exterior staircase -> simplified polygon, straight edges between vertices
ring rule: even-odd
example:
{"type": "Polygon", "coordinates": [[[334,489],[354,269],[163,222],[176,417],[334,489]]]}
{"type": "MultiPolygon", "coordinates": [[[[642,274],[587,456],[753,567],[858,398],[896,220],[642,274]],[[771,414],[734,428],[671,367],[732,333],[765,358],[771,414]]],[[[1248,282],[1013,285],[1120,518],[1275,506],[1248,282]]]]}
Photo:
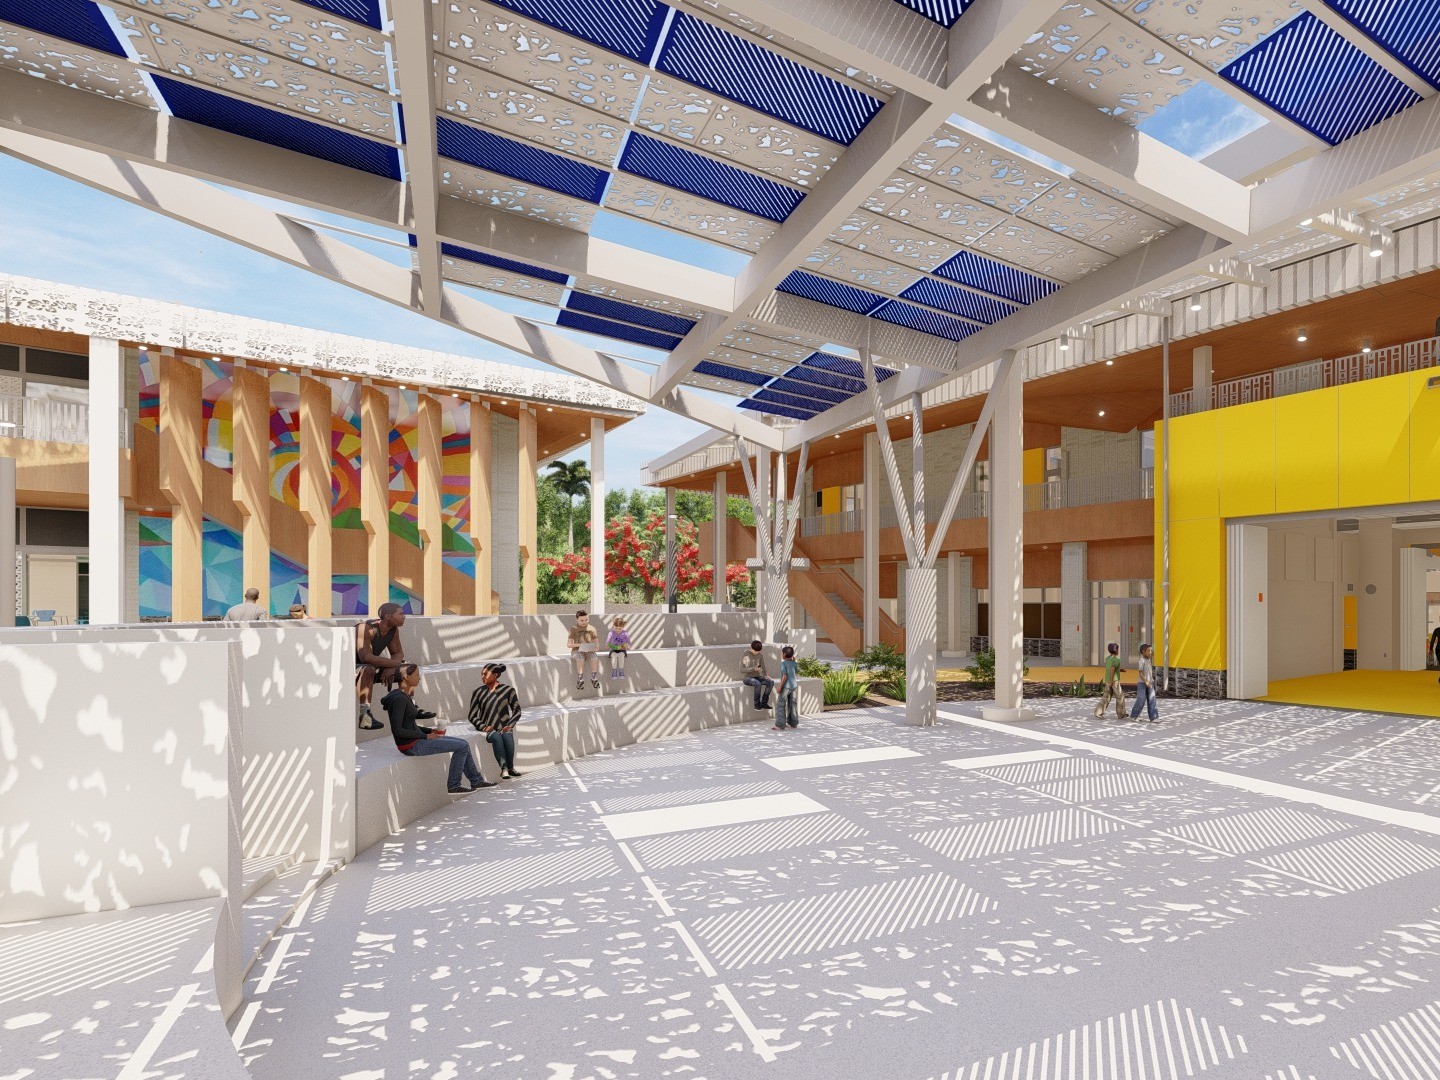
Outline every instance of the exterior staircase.
{"type": "Polygon", "coordinates": [[[863,632],[863,618],[853,610],[843,597],[834,592],[826,592],[824,595],[849,623],[854,628],[863,632]]]}

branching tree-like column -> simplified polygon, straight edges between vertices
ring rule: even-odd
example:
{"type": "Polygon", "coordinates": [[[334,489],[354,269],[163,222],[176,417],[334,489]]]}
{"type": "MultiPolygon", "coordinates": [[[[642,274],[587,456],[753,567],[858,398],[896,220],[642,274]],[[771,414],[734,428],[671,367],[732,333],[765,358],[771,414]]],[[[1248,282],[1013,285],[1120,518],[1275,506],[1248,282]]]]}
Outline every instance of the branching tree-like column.
{"type": "MultiPolygon", "coordinates": [[[[938,605],[938,560],[946,531],[952,522],[997,404],[994,391],[987,397],[939,518],[933,522],[933,536],[928,536],[924,502],[923,449],[923,419],[919,394],[912,401],[912,458],[915,470],[911,505],[907,504],[870,352],[867,326],[861,356],[880,452],[908,562],[905,581],[906,720],[913,726],[931,726],[936,721],[936,676],[938,605]]],[[[1005,386],[1018,365],[1014,351],[1007,351],[1001,358],[993,387],[1005,386]]]]}
{"type": "Polygon", "coordinates": [[[757,600],[766,614],[771,638],[777,641],[788,641],[791,635],[791,607],[788,579],[798,524],[803,477],[808,466],[809,443],[801,444],[794,496],[787,503],[785,499],[786,467],[785,454],[778,455],[773,494],[767,477],[759,483],[751,466],[748,446],[742,438],[736,437],[735,442],[746,484],[756,515],[757,554],[762,562],[760,574],[764,589],[757,589],[757,600]]]}

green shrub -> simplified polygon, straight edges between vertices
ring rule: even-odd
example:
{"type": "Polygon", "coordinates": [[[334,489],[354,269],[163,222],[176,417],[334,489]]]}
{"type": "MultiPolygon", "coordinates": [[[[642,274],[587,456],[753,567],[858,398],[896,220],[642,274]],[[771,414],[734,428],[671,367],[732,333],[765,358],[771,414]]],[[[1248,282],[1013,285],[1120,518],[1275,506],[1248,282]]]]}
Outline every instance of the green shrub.
{"type": "Polygon", "coordinates": [[[823,677],[832,670],[830,664],[815,657],[797,657],[798,673],[803,677],[823,677]]]}
{"type": "Polygon", "coordinates": [[[885,678],[896,672],[903,672],[905,668],[905,657],[894,645],[881,643],[863,649],[855,654],[854,663],[858,668],[874,672],[883,673],[880,677],[885,678]]]}
{"type": "MultiPolygon", "coordinates": [[[[984,685],[993,685],[995,681],[995,654],[993,650],[982,650],[974,655],[974,662],[965,669],[969,675],[972,682],[984,685]]],[[[1022,675],[1028,675],[1030,670],[1028,664],[1022,661],[1022,675]]]]}
{"type": "Polygon", "coordinates": [[[1068,684],[1062,685],[1057,692],[1058,696],[1078,698],[1086,698],[1097,692],[1081,677],[1068,684]]]}
{"type": "Polygon", "coordinates": [[[860,674],[854,665],[848,665],[844,667],[830,669],[823,676],[823,700],[825,705],[852,704],[859,702],[864,696],[869,685],[870,680],[860,674]]]}
{"type": "Polygon", "coordinates": [[[876,683],[872,683],[872,687],[890,699],[902,702],[906,701],[907,689],[907,681],[903,673],[892,678],[876,683]]]}

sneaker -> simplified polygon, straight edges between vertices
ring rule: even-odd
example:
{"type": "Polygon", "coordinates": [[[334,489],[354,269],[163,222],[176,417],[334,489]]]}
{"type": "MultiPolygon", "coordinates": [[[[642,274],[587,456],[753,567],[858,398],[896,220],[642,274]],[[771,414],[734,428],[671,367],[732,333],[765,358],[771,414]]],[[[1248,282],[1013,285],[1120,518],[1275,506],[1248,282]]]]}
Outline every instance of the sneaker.
{"type": "Polygon", "coordinates": [[[626,678],[626,674],[623,668],[618,672],[617,678],[623,680],[626,678]]]}
{"type": "Polygon", "coordinates": [[[592,676],[592,685],[594,689],[599,690],[601,683],[598,674],[592,676]]]}
{"type": "Polygon", "coordinates": [[[524,774],[512,769],[508,774],[510,778],[519,778],[524,774]]]}
{"type": "Polygon", "coordinates": [[[760,708],[767,710],[773,710],[773,705],[769,701],[765,701],[761,703],[760,708]]]}
{"type": "Polygon", "coordinates": [[[467,795],[473,792],[476,789],[473,787],[448,787],[447,792],[453,795],[467,795]]]}
{"type": "Polygon", "coordinates": [[[783,732],[784,728],[778,725],[769,729],[772,731],[783,732]]]}
{"type": "Polygon", "coordinates": [[[577,678],[576,686],[577,690],[583,690],[584,686],[584,682],[583,677],[578,679],[577,678]]]}
{"type": "Polygon", "coordinates": [[[358,725],[361,730],[378,730],[384,726],[375,718],[368,705],[361,707],[358,718],[358,725]]]}
{"type": "Polygon", "coordinates": [[[490,782],[482,780],[472,783],[472,790],[497,786],[496,782],[490,782]]]}

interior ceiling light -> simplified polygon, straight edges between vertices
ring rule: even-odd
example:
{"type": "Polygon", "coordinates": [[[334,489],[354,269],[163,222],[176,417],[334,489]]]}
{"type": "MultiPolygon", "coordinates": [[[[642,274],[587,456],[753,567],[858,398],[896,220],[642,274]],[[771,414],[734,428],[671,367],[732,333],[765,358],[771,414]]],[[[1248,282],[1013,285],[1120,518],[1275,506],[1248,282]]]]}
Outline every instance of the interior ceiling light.
{"type": "Polygon", "coordinates": [[[1368,339],[1362,342],[1362,346],[1361,353],[1367,354],[1372,351],[1372,347],[1371,343],[1368,339]]]}
{"type": "Polygon", "coordinates": [[[279,371],[283,373],[288,373],[289,369],[287,366],[280,366],[279,371]]]}
{"type": "Polygon", "coordinates": [[[1301,227],[1307,227],[1312,224],[1314,219],[1310,217],[1307,217],[1300,222],[1301,227]]]}
{"type": "Polygon", "coordinates": [[[341,381],[347,382],[350,381],[350,377],[347,375],[341,375],[341,381]]]}
{"type": "Polygon", "coordinates": [[[1380,232],[1373,232],[1370,237],[1369,244],[1369,255],[1376,258],[1381,257],[1384,253],[1384,238],[1380,232]]]}
{"type": "Polygon", "coordinates": [[[1068,334],[1061,334],[1058,348],[1062,351],[1068,351],[1070,347],[1068,334]]]}
{"type": "Polygon", "coordinates": [[[1304,343],[1308,341],[1308,337],[1306,331],[1302,329],[1299,332],[1297,336],[1297,342],[1304,343]]]}
{"type": "Polygon", "coordinates": [[[1192,312],[1198,312],[1202,310],[1202,305],[1198,297],[1194,295],[1191,295],[1189,307],[1192,312]]]}
{"type": "Polygon", "coordinates": [[[1101,410],[1097,413],[1099,417],[1103,417],[1106,415],[1105,410],[1101,410]]]}
{"type": "Polygon", "coordinates": [[[1107,359],[1105,362],[1106,366],[1113,366],[1114,363],[1113,359],[1107,359]]]}

